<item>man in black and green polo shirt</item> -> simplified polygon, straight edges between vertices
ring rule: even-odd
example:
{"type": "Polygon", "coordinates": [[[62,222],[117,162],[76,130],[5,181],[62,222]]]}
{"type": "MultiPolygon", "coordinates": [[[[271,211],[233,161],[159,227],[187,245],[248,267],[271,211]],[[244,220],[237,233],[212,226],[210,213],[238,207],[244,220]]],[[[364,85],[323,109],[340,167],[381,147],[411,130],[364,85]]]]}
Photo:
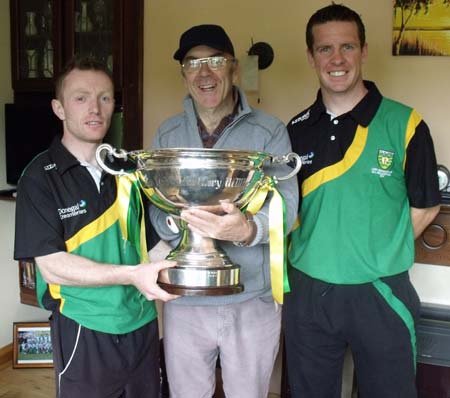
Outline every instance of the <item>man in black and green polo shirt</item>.
{"type": "Polygon", "coordinates": [[[58,398],[125,398],[159,398],[159,340],[154,299],[169,300],[174,297],[158,287],[156,282],[159,270],[175,264],[171,262],[148,263],[142,200],[138,186],[131,178],[117,177],[102,173],[95,159],[96,149],[107,132],[114,107],[114,90],[112,81],[106,69],[95,61],[83,59],[71,62],[56,82],[56,98],[52,102],[53,111],[63,124],[62,139],[56,138],[48,150],[38,155],[26,169],[19,182],[16,206],[16,222],[15,259],[34,258],[38,267],[37,278],[37,294],[40,305],[52,311],[51,324],[57,394],[58,398]]]}
{"type": "Polygon", "coordinates": [[[298,223],[292,234],[289,260],[293,267],[290,277],[291,293],[286,296],[283,312],[288,371],[292,397],[341,398],[342,365],[347,347],[352,349],[360,397],[369,398],[415,398],[415,326],[419,313],[420,302],[407,274],[414,261],[414,240],[437,214],[440,200],[437,183],[436,162],[432,140],[427,126],[418,113],[409,107],[383,97],[372,82],[362,81],[362,64],[367,57],[364,26],[358,13],[342,5],[333,4],[317,11],[309,20],[306,32],[309,62],[315,68],[320,84],[320,91],[313,105],[292,119],[288,126],[293,148],[302,158],[302,168],[298,176],[301,200],[298,223]]]}

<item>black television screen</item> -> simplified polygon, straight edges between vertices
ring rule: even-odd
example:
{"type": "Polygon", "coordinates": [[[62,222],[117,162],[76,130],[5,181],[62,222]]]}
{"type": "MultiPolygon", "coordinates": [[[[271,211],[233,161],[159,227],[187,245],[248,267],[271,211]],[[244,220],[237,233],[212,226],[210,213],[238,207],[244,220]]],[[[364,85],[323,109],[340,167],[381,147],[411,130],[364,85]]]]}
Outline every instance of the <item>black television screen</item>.
{"type": "Polygon", "coordinates": [[[5,141],[6,163],[6,174],[7,184],[16,185],[24,169],[35,156],[48,148],[54,136],[62,133],[62,123],[53,112],[50,103],[47,105],[29,105],[5,104],[5,141]]]}

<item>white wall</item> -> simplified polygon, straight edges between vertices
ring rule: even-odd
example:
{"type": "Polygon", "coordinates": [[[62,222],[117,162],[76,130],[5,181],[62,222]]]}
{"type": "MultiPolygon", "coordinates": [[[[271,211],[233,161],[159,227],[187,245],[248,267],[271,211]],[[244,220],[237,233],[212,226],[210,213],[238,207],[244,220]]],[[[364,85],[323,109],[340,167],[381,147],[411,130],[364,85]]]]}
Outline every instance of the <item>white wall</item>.
{"type": "Polygon", "coordinates": [[[423,264],[415,263],[410,272],[411,282],[414,284],[421,300],[423,303],[437,304],[450,306],[450,267],[437,265],[423,264]]]}
{"type": "Polygon", "coordinates": [[[14,225],[14,221],[15,203],[11,201],[0,201],[0,218],[1,222],[0,229],[1,233],[0,238],[0,298],[1,305],[0,326],[0,348],[12,342],[12,328],[13,322],[22,321],[46,321],[48,318],[48,312],[38,308],[20,303],[19,290],[19,274],[17,264],[13,259],[14,225]]]}

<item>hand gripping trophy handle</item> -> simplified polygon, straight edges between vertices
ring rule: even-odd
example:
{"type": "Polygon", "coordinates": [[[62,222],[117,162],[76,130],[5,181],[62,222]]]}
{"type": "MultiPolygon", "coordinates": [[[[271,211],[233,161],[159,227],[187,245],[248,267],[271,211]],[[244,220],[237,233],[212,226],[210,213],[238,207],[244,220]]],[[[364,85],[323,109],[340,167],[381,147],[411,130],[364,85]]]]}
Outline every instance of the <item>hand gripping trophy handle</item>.
{"type": "MultiPolygon", "coordinates": [[[[189,207],[219,208],[221,200],[229,200],[240,208],[250,205],[259,190],[268,185],[268,181],[275,184],[293,177],[297,174],[301,166],[300,157],[294,153],[278,156],[256,151],[186,148],[159,149],[150,151],[132,151],[116,150],[108,144],[102,144],[97,149],[96,158],[99,165],[108,173],[119,176],[134,174],[142,190],[154,205],[176,218],[182,210],[189,207]],[[277,177],[265,176],[263,168],[266,161],[275,164],[287,164],[295,160],[295,168],[285,176],[277,177]],[[136,168],[132,171],[114,168],[115,159],[128,163],[132,162],[136,168]]],[[[186,227],[185,223],[180,222],[181,236],[179,245],[171,251],[167,258],[176,261],[178,266],[161,271],[158,281],[163,288],[172,293],[184,295],[219,295],[239,293],[244,289],[239,280],[240,266],[231,262],[227,255],[214,239],[200,236],[186,227]]]]}

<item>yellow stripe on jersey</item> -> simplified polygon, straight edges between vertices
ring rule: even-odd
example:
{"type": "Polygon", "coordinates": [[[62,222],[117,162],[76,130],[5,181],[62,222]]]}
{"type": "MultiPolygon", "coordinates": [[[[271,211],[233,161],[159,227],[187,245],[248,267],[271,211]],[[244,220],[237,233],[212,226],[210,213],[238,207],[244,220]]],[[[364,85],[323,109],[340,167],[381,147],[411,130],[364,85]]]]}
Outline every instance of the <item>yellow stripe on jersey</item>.
{"type": "Polygon", "coordinates": [[[403,162],[403,171],[405,168],[406,161],[407,155],[407,149],[410,142],[415,133],[417,127],[422,120],[421,116],[417,111],[413,110],[409,118],[406,130],[405,141],[405,156],[403,162]]]}
{"type": "Polygon", "coordinates": [[[366,127],[358,126],[353,142],[347,150],[342,160],[341,160],[335,164],[331,165],[320,170],[309,177],[302,183],[302,196],[305,197],[323,184],[337,178],[346,172],[356,163],[363,151],[366,144],[368,133],[368,128],[366,127]]]}
{"type": "MultiPolygon", "coordinates": [[[[94,220],[76,233],[73,237],[66,241],[66,246],[67,252],[71,253],[84,243],[101,234],[113,225],[118,220],[117,213],[118,198],[111,206],[109,209],[98,218],[94,220]]],[[[61,300],[59,309],[62,313],[65,301],[61,294],[61,285],[49,284],[49,290],[52,298],[61,300]]]]}
{"type": "Polygon", "coordinates": [[[118,220],[116,207],[118,204],[118,198],[112,205],[111,205],[109,209],[98,218],[97,218],[78,231],[75,235],[66,241],[67,252],[72,252],[84,243],[101,234],[113,225],[118,220]]]}
{"type": "Polygon", "coordinates": [[[61,286],[56,284],[49,284],[49,291],[52,298],[61,300],[59,308],[60,312],[61,312],[64,306],[65,300],[61,295],[61,286]]]}

